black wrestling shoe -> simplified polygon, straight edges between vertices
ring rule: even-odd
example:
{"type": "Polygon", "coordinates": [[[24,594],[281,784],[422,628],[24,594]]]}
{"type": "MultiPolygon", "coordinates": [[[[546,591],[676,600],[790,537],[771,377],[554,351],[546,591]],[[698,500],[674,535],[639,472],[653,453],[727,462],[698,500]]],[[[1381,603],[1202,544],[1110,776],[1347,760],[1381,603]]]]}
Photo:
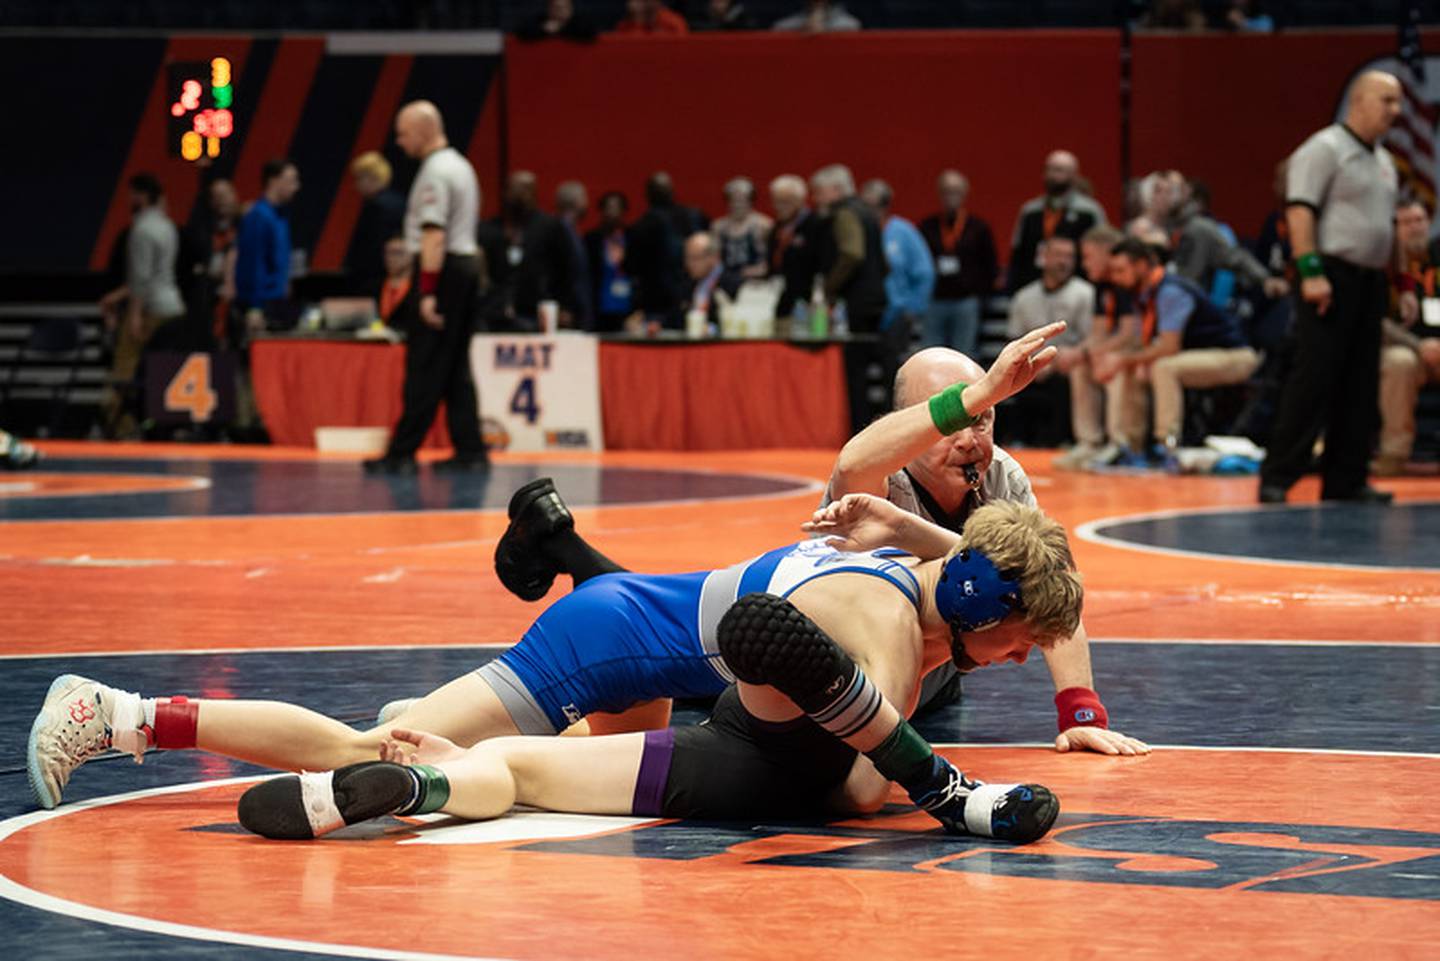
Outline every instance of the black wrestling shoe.
{"type": "Polygon", "coordinates": [[[510,523],[497,545],[494,560],[497,575],[508,591],[526,601],[536,601],[544,597],[561,571],[558,565],[544,554],[541,546],[546,538],[562,531],[574,530],[573,517],[556,490],[552,478],[542,478],[522,486],[512,497],[508,509],[510,523]]]}
{"type": "Polygon", "coordinates": [[[1322,500],[1375,505],[1388,505],[1392,503],[1394,498],[1393,493],[1365,485],[1355,491],[1341,497],[1322,497],[1322,500]]]}
{"type": "Polygon", "coordinates": [[[416,779],[405,766],[376,761],[352,765],[332,771],[278,777],[253,786],[242,795],[238,805],[238,817],[243,828],[267,838],[281,840],[306,840],[319,837],[348,825],[399,811],[412,803],[417,793],[416,779]]]}
{"type": "Polygon", "coordinates": [[[365,460],[362,465],[365,473],[375,475],[413,475],[417,473],[418,469],[415,458],[394,457],[383,457],[365,460]]]}
{"type": "Polygon", "coordinates": [[[949,833],[983,836],[1020,844],[1030,843],[1043,837],[1054,824],[1060,809],[1059,801],[1050,790],[1039,784],[995,784],[972,781],[952,766],[948,785],[926,796],[914,798],[917,805],[939,821],[949,833]]]}
{"type": "Polygon", "coordinates": [[[436,473],[484,473],[490,471],[490,462],[488,456],[484,454],[479,455],[459,456],[436,462],[431,466],[436,473]]]}

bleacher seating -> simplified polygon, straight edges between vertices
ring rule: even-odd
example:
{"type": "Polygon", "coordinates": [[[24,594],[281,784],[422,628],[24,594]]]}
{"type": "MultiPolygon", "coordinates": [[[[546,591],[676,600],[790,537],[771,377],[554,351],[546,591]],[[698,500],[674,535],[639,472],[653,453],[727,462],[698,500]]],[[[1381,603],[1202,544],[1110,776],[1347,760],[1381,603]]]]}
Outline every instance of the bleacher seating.
{"type": "Polygon", "coordinates": [[[94,303],[0,304],[0,408],[5,428],[26,436],[58,436],[83,435],[89,431],[108,376],[104,363],[100,314],[94,303]]]}

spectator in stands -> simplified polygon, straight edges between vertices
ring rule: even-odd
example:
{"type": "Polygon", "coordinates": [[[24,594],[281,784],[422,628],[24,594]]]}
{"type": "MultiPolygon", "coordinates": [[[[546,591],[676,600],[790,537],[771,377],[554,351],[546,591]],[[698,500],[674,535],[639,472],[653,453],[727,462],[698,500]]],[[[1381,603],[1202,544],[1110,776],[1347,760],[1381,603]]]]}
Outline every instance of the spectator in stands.
{"type": "Polygon", "coordinates": [[[518,38],[524,40],[563,39],[585,41],[594,39],[598,31],[594,24],[586,16],[575,11],[573,0],[546,0],[541,11],[520,26],[516,33],[518,38]]]}
{"type": "Polygon", "coordinates": [[[1062,320],[1068,324],[1064,332],[1049,342],[1058,349],[1056,360],[1037,377],[1037,384],[1028,390],[1054,410],[1065,408],[1064,397],[1056,397],[1060,375],[1068,378],[1070,429],[1076,443],[1065,456],[1064,466],[1077,466],[1087,462],[1099,453],[1104,441],[1099,391],[1091,372],[1088,346],[1092,338],[1095,287],[1076,275],[1078,245],[1071,238],[1057,235],[1041,244],[1042,276],[1020,290],[1010,301],[1007,338],[1014,341],[1029,332],[1062,320]]]}
{"type": "MultiPolygon", "coordinates": [[[[1237,308],[1247,325],[1251,344],[1265,356],[1256,378],[1258,386],[1232,428],[1234,434],[1246,436],[1262,447],[1267,445],[1285,378],[1294,353],[1295,343],[1292,333],[1295,311],[1295,299],[1289,296],[1270,298],[1252,290],[1238,299],[1237,308]]],[[[1291,288],[1296,282],[1290,262],[1291,253],[1285,216],[1286,162],[1276,164],[1273,184],[1275,204],[1263,221],[1252,249],[1257,259],[1272,276],[1283,278],[1291,288]]]]}
{"type": "Polygon", "coordinates": [[[556,212],[568,240],[569,266],[568,272],[573,288],[571,299],[575,305],[572,319],[563,326],[589,330],[593,325],[592,291],[590,273],[583,237],[578,229],[588,210],[588,195],[584,186],[579,181],[567,180],[558,185],[555,198],[556,212]]]}
{"type": "Polygon", "coordinates": [[[478,236],[491,284],[483,318],[488,329],[506,331],[538,331],[539,302],[557,301],[563,325],[572,325],[577,308],[570,243],[564,225],[537,208],[537,179],[531,171],[515,171],[507,179],[501,217],[481,223],[478,236]]]}
{"type": "Polygon", "coordinates": [[[922,341],[923,346],[949,346],[969,356],[976,354],[983,302],[994,289],[998,270],[997,256],[991,228],[985,220],[972,214],[968,209],[969,185],[967,178],[957,170],[944,170],[936,181],[941,210],[921,221],[920,230],[928,245],[935,263],[936,280],[933,298],[925,317],[922,341]]]}
{"type": "Polygon", "coordinates": [[[771,28],[778,31],[802,31],[814,33],[838,31],[856,31],[862,28],[861,22],[847,11],[843,4],[830,2],[830,0],[808,0],[807,8],[778,21],[771,28]]]}
{"type": "Polygon", "coordinates": [[[633,309],[633,285],[624,268],[628,237],[625,219],[628,212],[628,199],[623,192],[611,191],[601,196],[599,204],[600,224],[586,234],[584,239],[588,271],[592,284],[592,302],[594,306],[594,330],[601,333],[619,332],[633,309]]]}
{"type": "Polygon", "coordinates": [[[740,0],[708,0],[704,5],[705,14],[692,18],[689,25],[692,31],[730,31],[755,29],[757,25],[740,0]]]}
{"type": "Polygon", "coordinates": [[[1204,31],[1207,26],[1204,9],[1200,0],[1153,0],[1149,10],[1140,21],[1140,27],[1151,29],[1178,30],[1194,32],[1204,31]]]}
{"type": "Polygon", "coordinates": [[[243,313],[246,332],[253,334],[269,325],[278,327],[293,323],[293,316],[288,304],[291,255],[290,227],[284,213],[301,187],[298,169],[290,160],[276,159],[265,163],[262,169],[262,195],[252,205],[241,221],[236,244],[237,255],[235,269],[236,305],[243,313]]]}
{"type": "MultiPolygon", "coordinates": [[[[1061,469],[1083,469],[1096,460],[1112,460],[1123,446],[1135,451],[1143,448],[1145,434],[1144,411],[1126,413],[1124,393],[1125,378],[1118,378],[1121,356],[1139,347],[1139,320],[1135,313],[1132,294],[1111,282],[1109,274],[1111,251],[1125,236],[1119,229],[1107,224],[1092,228],[1081,238],[1081,264],[1095,291],[1091,334],[1086,346],[1090,375],[1104,394],[1104,441],[1099,452],[1087,452],[1077,440],[1081,437],[1093,437],[1097,432],[1095,423],[1091,421],[1076,427],[1077,448],[1056,459],[1055,466],[1061,469]]],[[[1087,416],[1097,398],[1082,398],[1082,416],[1087,416]]]]}
{"type": "Polygon", "coordinates": [[[176,283],[175,270],[179,246],[179,232],[165,212],[161,184],[152,173],[138,173],[129,179],[132,219],[126,254],[126,284],[109,293],[100,301],[105,328],[115,334],[114,356],[107,389],[101,403],[102,425],[107,437],[114,439],[138,439],[140,435],[125,393],[131,386],[146,346],[160,329],[185,315],[185,306],[176,283]]]}
{"type": "Polygon", "coordinates": [[[224,337],[229,304],[233,297],[233,251],[239,217],[239,202],[232,180],[217,177],[206,189],[206,202],[198,206],[182,237],[182,254],[177,269],[177,281],[183,285],[182,294],[187,304],[189,323],[196,335],[194,344],[207,347],[224,337]]]}
{"type": "Polygon", "coordinates": [[[724,185],[724,196],[727,207],[727,215],[713,222],[712,228],[720,248],[722,260],[726,270],[737,272],[747,278],[764,277],[767,265],[766,244],[774,223],[769,217],[755,210],[755,187],[750,179],[742,176],[733,178],[724,185]]]}
{"type": "MultiPolygon", "coordinates": [[[[831,322],[840,333],[877,334],[887,305],[884,285],[887,269],[879,221],[856,195],[852,172],[845,165],[835,164],[820,169],[811,177],[811,193],[825,222],[820,229],[818,267],[823,280],[823,296],[830,309],[831,322]]],[[[889,406],[879,402],[885,390],[880,386],[878,398],[871,393],[871,360],[859,349],[846,351],[847,382],[850,386],[852,428],[859,430],[889,406]]],[[[882,342],[876,349],[881,368],[894,369],[893,347],[882,342]]]]}
{"type": "Polygon", "coordinates": [[[1218,271],[1232,271],[1245,286],[1262,291],[1269,298],[1285,297],[1289,288],[1283,277],[1275,277],[1244,248],[1239,246],[1206,211],[1205,195],[1197,199],[1190,183],[1179,172],[1172,172],[1175,190],[1171,195],[1171,206],[1166,224],[1174,246],[1172,267],[1176,273],[1194,282],[1208,292],[1212,292],[1218,271]]]}
{"type": "Polygon", "coordinates": [[[843,303],[851,332],[872,333],[878,331],[886,306],[884,282],[887,270],[879,222],[868,207],[856,196],[853,175],[847,166],[836,164],[822,168],[811,177],[811,190],[817,206],[825,220],[820,242],[820,270],[824,278],[824,295],[828,304],[835,306],[843,303]]]}
{"type": "Polygon", "coordinates": [[[682,319],[681,310],[686,284],[682,258],[682,247],[684,240],[707,226],[704,217],[697,211],[675,202],[673,182],[664,171],[651,174],[646,183],[647,210],[631,228],[623,269],[635,285],[635,306],[651,326],[679,327],[682,319]]]}
{"type": "Polygon", "coordinates": [[[1125,229],[1129,235],[1142,238],[1156,232],[1166,233],[1172,212],[1178,204],[1183,177],[1177,170],[1153,171],[1135,183],[1134,195],[1139,207],[1139,213],[1125,224],[1125,229]]]}
{"type": "Polygon", "coordinates": [[[419,321],[419,296],[417,286],[414,282],[415,259],[408,249],[403,235],[398,234],[385,242],[383,252],[386,274],[377,291],[379,316],[388,326],[397,331],[408,334],[419,321]]]}
{"type": "Polygon", "coordinates": [[[708,232],[698,232],[688,237],[684,245],[684,263],[689,282],[684,304],[684,316],[688,319],[691,314],[697,312],[703,316],[707,333],[718,332],[720,321],[720,293],[733,300],[743,279],[739,273],[725,268],[714,234],[708,232]]]}
{"type": "Polygon", "coordinates": [[[1230,0],[1229,6],[1224,15],[1224,22],[1228,28],[1240,33],[1270,33],[1275,31],[1275,19],[1264,11],[1264,4],[1259,0],[1230,0]]]}
{"type": "Polygon", "coordinates": [[[1285,276],[1291,262],[1291,250],[1285,218],[1285,199],[1288,162],[1283,160],[1275,166],[1272,184],[1275,205],[1265,217],[1255,243],[1255,254],[1273,276],[1285,276]]]}
{"type": "Polygon", "coordinates": [[[1380,393],[1381,431],[1378,456],[1370,468],[1376,476],[1401,476],[1407,473],[1416,433],[1415,411],[1422,386],[1440,380],[1440,287],[1437,283],[1437,270],[1440,266],[1440,241],[1430,239],[1431,220],[1426,207],[1417,200],[1405,200],[1396,210],[1397,265],[1391,279],[1391,312],[1385,320],[1380,372],[1380,393]]]}
{"type": "Polygon", "coordinates": [[[1128,394],[1127,407],[1140,410],[1144,402],[1137,400],[1148,380],[1153,397],[1152,445],[1148,451],[1123,453],[1117,462],[1134,467],[1147,462],[1163,464],[1169,470],[1179,469],[1174,459],[1184,425],[1184,388],[1210,388],[1242,383],[1253,374],[1261,362],[1258,353],[1246,342],[1238,320],[1213,304],[1197,284],[1165,268],[1161,251],[1137,238],[1126,238],[1112,250],[1109,278],[1119,287],[1132,292],[1141,319],[1141,348],[1118,355],[1119,377],[1124,378],[1122,392],[1128,394]]]}
{"type": "MultiPolygon", "coordinates": [[[[862,197],[881,224],[882,238],[888,269],[885,282],[887,305],[880,324],[883,334],[890,342],[897,361],[910,352],[913,328],[927,312],[935,281],[935,271],[928,247],[916,227],[909,221],[892,213],[893,189],[885,180],[872,179],[863,186],[862,197]]],[[[887,379],[893,380],[894,370],[887,371],[887,379]]]]}
{"type": "Polygon", "coordinates": [[[620,34],[658,36],[662,35],[675,36],[688,34],[688,27],[683,17],[667,7],[659,0],[626,0],[626,17],[615,27],[615,32],[620,34]]]}
{"type": "Polygon", "coordinates": [[[774,178],[769,187],[772,207],[777,215],[767,246],[770,276],[783,278],[784,285],[776,309],[776,315],[782,322],[788,318],[804,326],[815,278],[818,274],[818,228],[822,222],[807,205],[807,188],[804,179],[791,173],[774,178]]]}
{"type": "Polygon", "coordinates": [[[371,151],[354,158],[350,167],[353,185],[362,198],[362,203],[344,262],[344,269],[353,290],[358,293],[371,293],[386,275],[383,253],[387,240],[401,232],[405,208],[405,199],[389,188],[392,174],[390,163],[379,152],[371,151]]]}
{"type": "Polygon", "coordinates": [[[1104,210],[1094,199],[1079,192],[1076,188],[1079,165],[1077,158],[1068,151],[1056,150],[1047,157],[1044,168],[1044,194],[1027,201],[1020,209],[1013,231],[1007,289],[1013,293],[1039,277],[1037,254],[1040,242],[1057,234],[1077,240],[1091,227],[1107,222],[1104,210]]]}

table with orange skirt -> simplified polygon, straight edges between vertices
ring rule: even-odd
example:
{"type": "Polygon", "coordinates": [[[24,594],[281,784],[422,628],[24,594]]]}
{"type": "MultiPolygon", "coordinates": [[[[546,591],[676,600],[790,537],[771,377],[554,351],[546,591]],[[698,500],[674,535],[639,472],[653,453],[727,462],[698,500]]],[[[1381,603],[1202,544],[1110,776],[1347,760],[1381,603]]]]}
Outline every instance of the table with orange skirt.
{"type": "MultiPolygon", "coordinates": [[[[707,450],[773,448],[839,448],[850,435],[843,345],[833,341],[795,342],[769,340],[707,341],[606,339],[601,342],[598,357],[604,445],[609,450],[707,450]]],[[[257,407],[274,444],[314,447],[316,427],[392,427],[400,415],[404,365],[403,345],[332,339],[273,337],[254,341],[251,348],[251,376],[257,407]]],[[[442,412],[423,444],[427,449],[450,446],[442,412]]]]}

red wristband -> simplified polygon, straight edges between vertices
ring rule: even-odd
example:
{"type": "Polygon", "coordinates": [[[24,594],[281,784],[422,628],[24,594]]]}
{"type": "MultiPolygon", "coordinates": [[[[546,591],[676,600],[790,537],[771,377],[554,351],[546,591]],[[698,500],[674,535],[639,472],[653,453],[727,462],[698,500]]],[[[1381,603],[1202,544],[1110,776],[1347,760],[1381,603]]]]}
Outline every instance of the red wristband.
{"type": "Polygon", "coordinates": [[[1058,728],[1061,733],[1075,726],[1093,726],[1108,729],[1108,714],[1098,695],[1093,690],[1083,687],[1071,687],[1058,692],[1054,699],[1058,714],[1058,728]]]}
{"type": "Polygon", "coordinates": [[[190,749],[196,746],[198,727],[198,705],[183,696],[157,700],[155,711],[154,744],[161,749],[190,749]]]}
{"type": "Polygon", "coordinates": [[[431,271],[421,270],[419,277],[420,281],[419,286],[420,293],[425,296],[434,295],[438,287],[438,282],[441,271],[431,271]]]}

